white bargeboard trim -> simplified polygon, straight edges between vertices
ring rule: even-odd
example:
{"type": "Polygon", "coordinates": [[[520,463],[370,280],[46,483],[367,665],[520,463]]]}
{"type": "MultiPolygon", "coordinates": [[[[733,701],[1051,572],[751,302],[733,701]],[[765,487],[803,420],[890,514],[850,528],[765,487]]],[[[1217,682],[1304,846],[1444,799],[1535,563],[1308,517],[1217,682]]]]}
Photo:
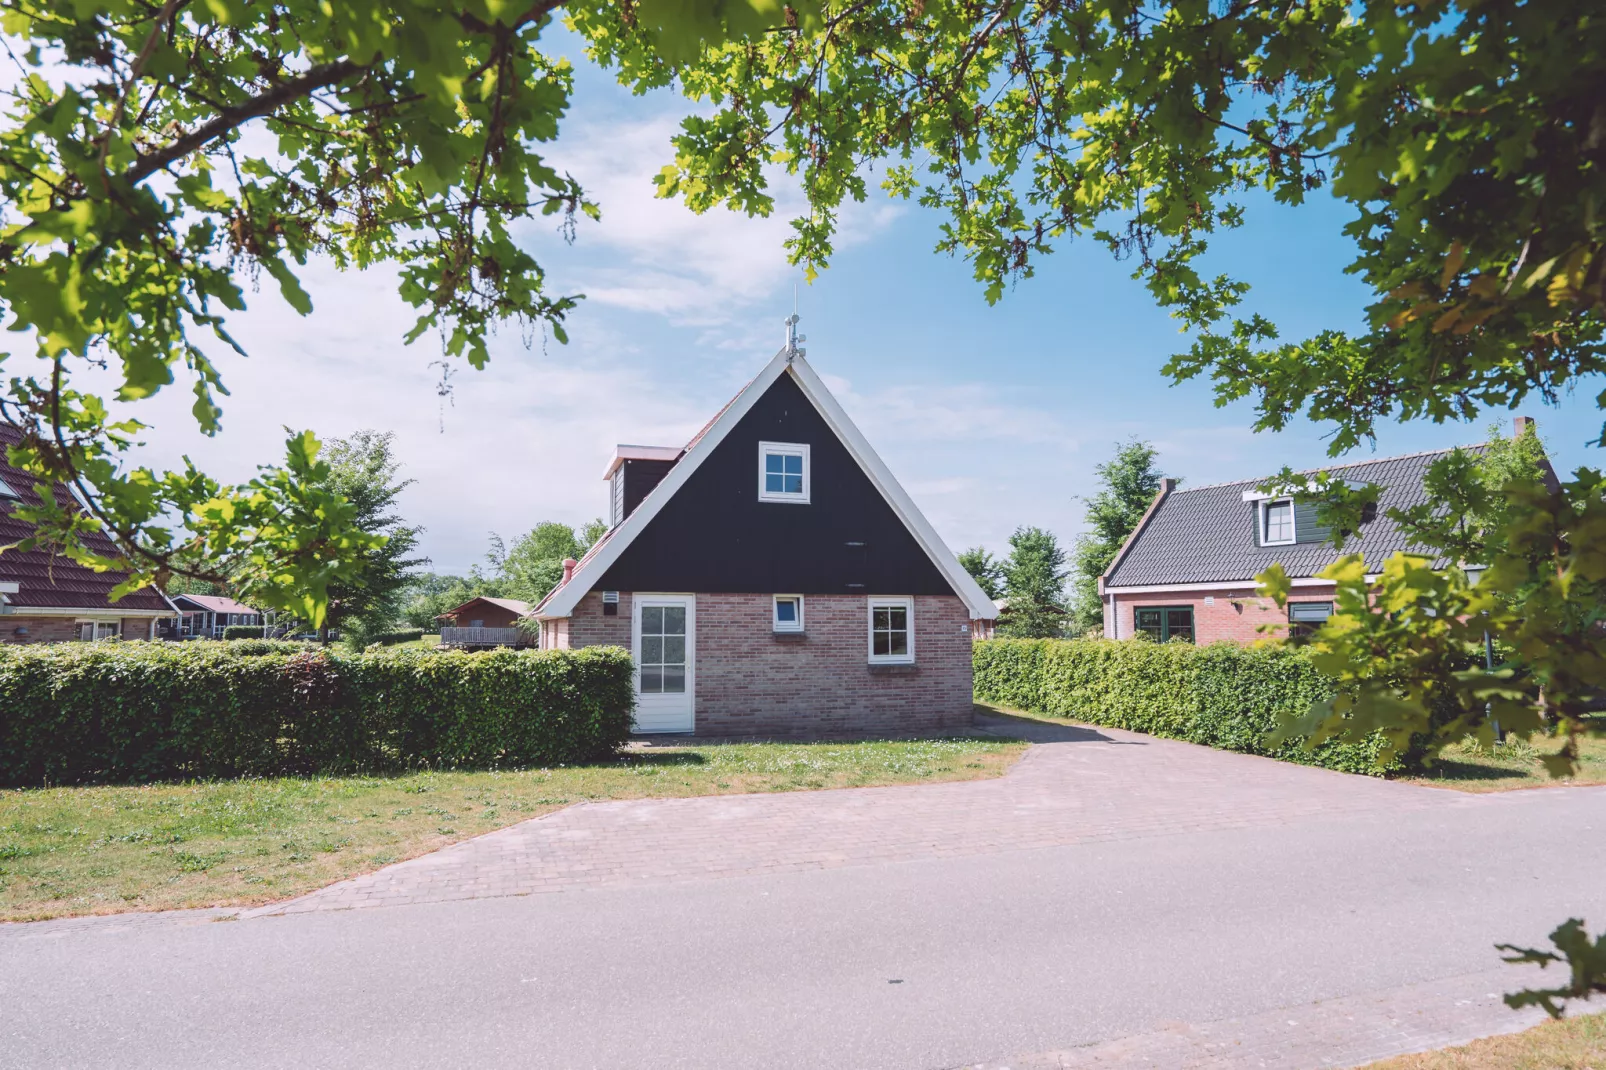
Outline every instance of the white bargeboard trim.
{"type": "Polygon", "coordinates": [[[728,406],[694,445],[610,536],[599,552],[582,562],[568,582],[558,589],[536,615],[541,619],[571,617],[575,607],[760,398],[783,374],[791,373],[800,388],[964,602],[972,619],[997,619],[997,609],[940,538],[800,353],[783,348],[728,406]]]}

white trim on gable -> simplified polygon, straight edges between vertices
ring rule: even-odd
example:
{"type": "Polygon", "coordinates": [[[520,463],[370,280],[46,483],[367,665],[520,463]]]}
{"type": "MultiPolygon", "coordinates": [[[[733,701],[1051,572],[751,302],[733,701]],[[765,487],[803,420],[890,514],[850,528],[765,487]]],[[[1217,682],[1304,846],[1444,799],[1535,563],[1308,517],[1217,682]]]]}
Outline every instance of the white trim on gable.
{"type": "Polygon", "coordinates": [[[998,609],[963,568],[800,353],[783,347],[741,392],[627,518],[608,537],[599,550],[581,563],[568,583],[557,589],[535,613],[539,619],[571,617],[575,607],[643,530],[775,381],[788,372],[907,528],[966,605],[972,619],[996,619],[998,609]]]}

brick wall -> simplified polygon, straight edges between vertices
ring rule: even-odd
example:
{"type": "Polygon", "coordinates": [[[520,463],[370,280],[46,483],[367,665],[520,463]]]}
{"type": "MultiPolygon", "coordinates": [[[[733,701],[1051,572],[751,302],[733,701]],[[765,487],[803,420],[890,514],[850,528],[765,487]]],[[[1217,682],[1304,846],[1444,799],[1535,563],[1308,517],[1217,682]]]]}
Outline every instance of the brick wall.
{"type": "Polygon", "coordinates": [[[0,643],[15,644],[64,642],[77,639],[77,625],[71,617],[53,617],[27,616],[20,613],[0,615],[0,643]],[[29,632],[24,637],[16,634],[17,628],[26,628],[29,632]]]}
{"type": "MultiPolygon", "coordinates": [[[[1114,618],[1119,638],[1130,639],[1134,632],[1134,609],[1140,606],[1192,606],[1194,613],[1195,641],[1200,644],[1225,641],[1247,644],[1261,638],[1278,638],[1286,635],[1287,611],[1278,607],[1271,598],[1251,594],[1248,588],[1239,587],[1167,593],[1163,592],[1126,595],[1115,593],[1116,610],[1114,618]],[[1264,625],[1274,625],[1276,630],[1262,633],[1258,629],[1264,625]],[[1206,605],[1206,597],[1214,599],[1212,605],[1206,605]]],[[[1295,587],[1291,601],[1332,601],[1333,585],[1308,587],[1295,587]]],[[[1106,635],[1111,633],[1107,607],[1106,635]]]]}
{"type": "MultiPolygon", "coordinates": [[[[802,635],[773,633],[771,596],[754,594],[700,594],[696,595],[695,716],[698,735],[842,735],[933,731],[968,726],[972,719],[971,643],[969,613],[957,596],[916,596],[914,619],[915,665],[870,667],[867,660],[868,605],[863,595],[806,595],[802,635]]],[[[621,591],[618,617],[603,617],[600,594],[592,592],[579,602],[565,629],[551,629],[554,645],[582,646],[604,644],[631,646],[632,595],[621,591]]]]}

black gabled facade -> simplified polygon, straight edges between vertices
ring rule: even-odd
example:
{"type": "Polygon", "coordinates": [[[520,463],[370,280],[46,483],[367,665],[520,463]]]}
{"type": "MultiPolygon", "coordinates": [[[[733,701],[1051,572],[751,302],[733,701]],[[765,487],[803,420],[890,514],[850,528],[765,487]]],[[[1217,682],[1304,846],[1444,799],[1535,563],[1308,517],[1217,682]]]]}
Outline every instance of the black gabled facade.
{"type": "Polygon", "coordinates": [[[954,595],[958,594],[790,375],[783,374],[766,390],[597,582],[588,585],[596,590],[731,593],[954,595]],[[810,448],[810,501],[806,504],[758,501],[759,444],[763,441],[807,444],[810,448]]]}

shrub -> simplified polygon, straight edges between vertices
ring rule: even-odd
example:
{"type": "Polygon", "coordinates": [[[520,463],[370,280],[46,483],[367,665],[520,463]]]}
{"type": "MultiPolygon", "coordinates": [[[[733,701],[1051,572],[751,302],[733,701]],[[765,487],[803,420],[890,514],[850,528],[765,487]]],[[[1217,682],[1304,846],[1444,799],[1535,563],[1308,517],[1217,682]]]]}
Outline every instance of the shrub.
{"type": "Polygon", "coordinates": [[[366,638],[367,643],[388,646],[413,642],[421,640],[425,633],[423,629],[414,628],[394,632],[377,634],[366,638]]]}
{"type": "Polygon", "coordinates": [[[1381,737],[1372,737],[1362,744],[1324,743],[1311,752],[1296,741],[1273,747],[1266,737],[1285,720],[1333,694],[1333,683],[1314,668],[1303,650],[1284,646],[1242,647],[1224,642],[1202,647],[1180,642],[1164,644],[1096,639],[1058,640],[995,639],[976,643],[974,649],[974,678],[976,699],[1024,710],[1073,717],[1080,721],[1349,772],[1376,775],[1404,770],[1419,763],[1419,754],[1400,756],[1380,768],[1381,737]]]}
{"type": "Polygon", "coordinates": [[[349,655],[279,643],[277,652],[241,654],[238,643],[124,643],[0,646],[0,786],[387,770],[420,767],[522,766],[587,761],[610,755],[628,736],[633,704],[630,655],[617,647],[573,651],[503,651],[481,654],[400,649],[349,655]]]}
{"type": "Polygon", "coordinates": [[[234,640],[260,639],[265,637],[266,633],[265,625],[229,625],[224,628],[222,637],[225,641],[234,640]]]}

